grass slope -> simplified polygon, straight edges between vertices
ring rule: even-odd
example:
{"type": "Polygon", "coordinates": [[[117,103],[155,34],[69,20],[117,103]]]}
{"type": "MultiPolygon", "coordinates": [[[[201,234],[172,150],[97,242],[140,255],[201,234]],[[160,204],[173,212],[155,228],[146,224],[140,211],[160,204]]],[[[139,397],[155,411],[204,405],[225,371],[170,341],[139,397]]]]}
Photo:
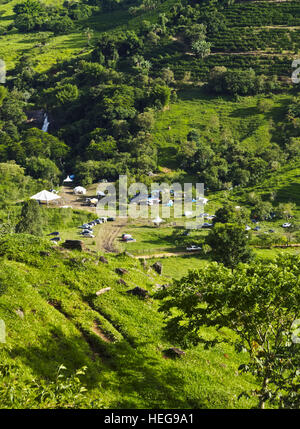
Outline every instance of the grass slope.
{"type": "MultiPolygon", "coordinates": [[[[87,37],[84,31],[88,28],[93,29],[93,40],[97,39],[100,34],[107,31],[111,32],[125,29],[136,29],[144,18],[151,22],[155,22],[157,14],[165,12],[174,4],[174,0],[167,0],[162,5],[158,5],[155,11],[145,13],[141,16],[133,17],[129,14],[127,10],[118,10],[110,12],[104,12],[94,13],[89,19],[79,21],[76,30],[68,34],[55,36],[51,33],[47,33],[49,38],[45,46],[40,46],[39,42],[41,37],[46,32],[41,32],[22,34],[12,29],[7,35],[0,36],[0,58],[5,61],[8,70],[14,67],[17,60],[25,53],[29,53],[35,60],[35,69],[39,72],[43,72],[47,70],[58,61],[65,60],[75,56],[85,55],[92,49],[87,46],[87,37]]],[[[0,1],[0,25],[6,27],[13,23],[14,16],[13,11],[13,6],[20,0],[13,0],[5,3],[0,1]]],[[[47,1],[47,4],[63,4],[61,0],[47,1]]]]}
{"type": "Polygon", "coordinates": [[[286,105],[291,98],[286,95],[281,95],[269,97],[243,97],[238,102],[229,97],[217,97],[206,95],[201,88],[188,88],[178,93],[178,100],[170,105],[170,109],[157,114],[154,132],[154,137],[159,147],[159,159],[162,167],[177,168],[176,156],[181,142],[185,140],[189,131],[197,128],[201,133],[201,138],[210,142],[212,146],[220,144],[223,138],[231,137],[249,152],[259,152],[268,147],[273,137],[271,133],[273,120],[276,124],[282,116],[286,105]],[[260,98],[273,99],[273,107],[269,113],[260,113],[256,106],[260,98]]]}
{"type": "Polygon", "coordinates": [[[92,407],[92,400],[99,406],[117,408],[214,408],[248,407],[251,402],[244,400],[236,401],[241,390],[253,387],[251,379],[237,373],[238,366],[247,356],[238,356],[229,347],[219,346],[211,350],[204,350],[202,345],[185,349],[186,357],[177,361],[164,358],[162,351],[167,347],[176,345],[163,333],[163,317],[157,310],[159,303],[153,298],[145,301],[127,294],[127,290],[139,285],[148,290],[152,296],[157,283],[163,283],[169,280],[158,275],[148,266],[144,269],[139,261],[124,255],[107,256],[109,264],[102,264],[97,253],[82,253],[53,248],[48,243],[30,236],[10,235],[1,240],[0,247],[1,262],[0,277],[0,318],[5,321],[7,329],[7,342],[0,345],[0,370],[5,382],[3,386],[8,390],[14,382],[14,394],[0,396],[0,407],[27,407],[30,394],[20,399],[18,391],[29,388],[33,378],[37,381],[47,383],[55,378],[57,368],[61,363],[71,372],[85,365],[88,370],[84,381],[87,389],[82,407],[92,407]],[[117,267],[127,268],[128,272],[123,277],[128,286],[118,283],[119,276],[114,272],[117,267]],[[111,287],[110,291],[97,297],[95,292],[104,287],[111,287]],[[8,367],[13,371],[14,377],[4,378],[8,367]]]}

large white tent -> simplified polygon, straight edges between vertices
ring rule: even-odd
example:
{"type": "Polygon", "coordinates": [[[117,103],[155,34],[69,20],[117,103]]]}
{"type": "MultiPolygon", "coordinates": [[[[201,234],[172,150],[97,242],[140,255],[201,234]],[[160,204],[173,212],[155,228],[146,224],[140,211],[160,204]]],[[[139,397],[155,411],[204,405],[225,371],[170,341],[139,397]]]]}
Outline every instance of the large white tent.
{"type": "Polygon", "coordinates": [[[29,198],[32,199],[39,201],[47,202],[47,205],[49,201],[52,201],[61,198],[61,197],[53,193],[46,190],[44,190],[36,194],[29,198]]]}

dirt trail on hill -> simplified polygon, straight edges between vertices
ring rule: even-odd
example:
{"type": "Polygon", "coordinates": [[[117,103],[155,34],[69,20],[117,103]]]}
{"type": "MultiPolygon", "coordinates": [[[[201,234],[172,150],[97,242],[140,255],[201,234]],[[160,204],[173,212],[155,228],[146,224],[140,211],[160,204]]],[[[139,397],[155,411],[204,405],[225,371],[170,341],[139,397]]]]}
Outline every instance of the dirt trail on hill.
{"type": "Polygon", "coordinates": [[[104,341],[108,343],[110,343],[113,341],[106,335],[105,335],[99,327],[97,323],[98,322],[94,322],[92,329],[93,332],[104,341]]]}
{"type": "MultiPolygon", "coordinates": [[[[100,225],[98,232],[95,238],[97,245],[97,249],[101,251],[117,253],[118,251],[117,247],[114,243],[117,237],[120,235],[123,228],[127,224],[127,219],[121,218],[117,218],[116,221],[110,222],[105,223],[100,225]]],[[[69,206],[73,209],[86,211],[90,212],[95,213],[95,217],[98,217],[96,207],[85,206],[81,205],[85,200],[89,196],[94,196],[94,192],[89,191],[86,195],[81,196],[79,195],[75,195],[72,188],[67,186],[63,186],[59,194],[62,198],[58,202],[57,207],[69,206]]]]}
{"type": "Polygon", "coordinates": [[[171,252],[153,254],[149,255],[136,255],[135,258],[140,259],[145,259],[158,258],[169,257],[174,256],[172,257],[181,256],[187,256],[195,255],[201,253],[201,251],[195,251],[191,252],[187,251],[178,251],[180,252],[175,252],[169,253],[171,252]]]}
{"type": "Polygon", "coordinates": [[[108,222],[102,225],[101,226],[97,235],[96,240],[98,250],[102,249],[106,252],[113,252],[117,254],[118,250],[114,243],[116,239],[121,233],[122,230],[127,223],[127,218],[118,218],[113,222],[108,222]]]}

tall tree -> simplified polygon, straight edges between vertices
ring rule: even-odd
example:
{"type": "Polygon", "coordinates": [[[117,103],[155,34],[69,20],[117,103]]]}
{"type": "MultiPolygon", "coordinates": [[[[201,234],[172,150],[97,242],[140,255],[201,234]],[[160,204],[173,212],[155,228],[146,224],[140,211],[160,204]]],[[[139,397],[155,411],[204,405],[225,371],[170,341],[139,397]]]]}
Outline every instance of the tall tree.
{"type": "Polygon", "coordinates": [[[30,200],[24,202],[22,206],[21,216],[19,221],[16,227],[16,233],[26,233],[38,236],[41,236],[43,232],[44,219],[41,208],[38,203],[34,200],[30,200]]]}
{"type": "MultiPolygon", "coordinates": [[[[244,356],[247,361],[238,368],[242,372],[250,372],[256,379],[259,387],[251,394],[257,397],[257,408],[264,408],[266,403],[281,408],[300,408],[300,376],[299,372],[300,358],[299,318],[300,298],[300,257],[291,255],[281,257],[269,264],[264,261],[253,264],[242,264],[232,271],[221,265],[214,263],[195,271],[190,271],[188,275],[176,281],[168,288],[158,293],[157,297],[164,298],[159,311],[164,311],[168,320],[166,327],[170,335],[179,343],[186,344],[204,342],[207,348],[223,342],[233,345],[237,352],[244,352],[244,356]],[[216,328],[215,333],[211,329],[209,334],[214,336],[207,339],[205,327],[216,328]],[[230,335],[224,328],[230,329],[235,335],[230,335]]],[[[244,392],[240,395],[250,397],[249,392],[244,392]]]]}
{"type": "Polygon", "coordinates": [[[226,267],[233,268],[240,262],[248,262],[253,258],[253,254],[249,244],[249,232],[245,232],[245,227],[241,225],[228,223],[226,224],[216,223],[213,229],[211,230],[206,239],[206,243],[212,248],[212,255],[215,260],[224,264],[226,267]]]}

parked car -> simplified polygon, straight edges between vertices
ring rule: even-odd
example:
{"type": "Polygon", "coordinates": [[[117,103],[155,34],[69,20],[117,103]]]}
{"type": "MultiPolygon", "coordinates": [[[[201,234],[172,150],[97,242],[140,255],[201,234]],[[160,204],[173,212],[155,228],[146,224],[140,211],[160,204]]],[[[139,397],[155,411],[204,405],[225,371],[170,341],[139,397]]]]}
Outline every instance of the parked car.
{"type": "Polygon", "coordinates": [[[203,223],[201,227],[204,228],[209,228],[213,226],[213,224],[205,222],[206,223],[203,223]]]}
{"type": "Polygon", "coordinates": [[[96,237],[90,232],[87,233],[81,233],[83,237],[94,238],[96,237]]]}
{"type": "Polygon", "coordinates": [[[114,221],[117,220],[113,217],[109,217],[108,216],[107,221],[114,221]]]}
{"type": "Polygon", "coordinates": [[[93,230],[91,229],[84,229],[82,232],[82,234],[88,234],[93,233],[93,230]]]}
{"type": "Polygon", "coordinates": [[[291,223],[285,223],[282,225],[283,228],[287,228],[291,226],[291,223]]]}
{"type": "Polygon", "coordinates": [[[85,229],[90,230],[92,230],[93,227],[91,225],[85,224],[78,227],[79,228],[85,230],[85,229]]]}
{"type": "Polygon", "coordinates": [[[202,247],[200,246],[193,245],[189,246],[185,249],[188,251],[197,251],[202,249],[202,247]]]}
{"type": "Polygon", "coordinates": [[[136,242],[136,239],[130,238],[123,240],[127,243],[128,242],[136,242]]]}
{"type": "Polygon", "coordinates": [[[259,226],[255,226],[257,227],[253,228],[254,231],[259,231],[261,228],[259,226]]]}
{"type": "Polygon", "coordinates": [[[134,238],[129,234],[122,234],[122,241],[126,241],[131,240],[134,238]]]}

